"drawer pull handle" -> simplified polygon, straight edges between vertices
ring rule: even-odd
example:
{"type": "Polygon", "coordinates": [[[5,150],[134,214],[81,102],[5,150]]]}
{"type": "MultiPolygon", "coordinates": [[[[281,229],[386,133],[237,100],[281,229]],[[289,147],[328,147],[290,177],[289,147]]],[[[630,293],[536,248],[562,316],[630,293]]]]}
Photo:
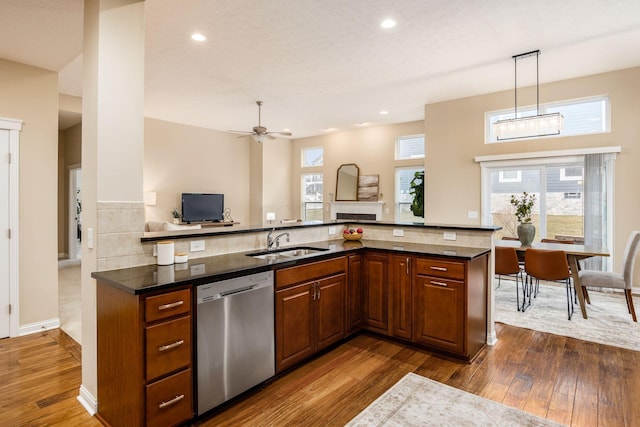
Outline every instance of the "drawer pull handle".
{"type": "Polygon", "coordinates": [[[176,302],[165,304],[158,307],[158,310],[165,310],[173,308],[180,306],[184,304],[184,301],[176,301],[176,302]]]}
{"type": "Polygon", "coordinates": [[[443,287],[448,287],[447,283],[436,281],[430,281],[431,284],[443,287]]]}
{"type": "Polygon", "coordinates": [[[163,402],[158,405],[160,409],[162,409],[166,407],[174,404],[178,402],[183,399],[185,398],[184,394],[176,396],[174,398],[168,401],[164,402],[163,402]]]}
{"type": "Polygon", "coordinates": [[[184,340],[179,340],[173,343],[161,346],[158,349],[159,352],[163,352],[180,346],[184,344],[184,340]]]}
{"type": "Polygon", "coordinates": [[[448,271],[448,269],[444,267],[440,267],[430,266],[431,270],[444,271],[444,272],[448,271]]]}

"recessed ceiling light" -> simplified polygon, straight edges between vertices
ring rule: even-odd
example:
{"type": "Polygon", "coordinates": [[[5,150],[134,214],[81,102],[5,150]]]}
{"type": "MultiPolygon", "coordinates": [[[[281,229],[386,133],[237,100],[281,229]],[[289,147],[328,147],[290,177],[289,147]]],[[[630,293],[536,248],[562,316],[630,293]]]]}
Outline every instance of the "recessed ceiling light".
{"type": "Polygon", "coordinates": [[[386,18],[388,19],[383,20],[380,25],[383,28],[388,29],[392,28],[396,26],[396,21],[390,18],[386,18]]]}
{"type": "Polygon", "coordinates": [[[191,35],[191,38],[195,41],[201,42],[206,40],[206,37],[203,35],[199,33],[195,33],[191,35]]]}
{"type": "Polygon", "coordinates": [[[323,131],[328,132],[335,130],[335,128],[327,128],[323,129],[323,131]]]}
{"type": "Polygon", "coordinates": [[[289,128],[285,128],[284,127],[283,132],[289,132],[292,130],[289,128]]]}
{"type": "Polygon", "coordinates": [[[384,110],[380,111],[380,114],[383,115],[387,115],[388,113],[388,111],[384,110]]]}

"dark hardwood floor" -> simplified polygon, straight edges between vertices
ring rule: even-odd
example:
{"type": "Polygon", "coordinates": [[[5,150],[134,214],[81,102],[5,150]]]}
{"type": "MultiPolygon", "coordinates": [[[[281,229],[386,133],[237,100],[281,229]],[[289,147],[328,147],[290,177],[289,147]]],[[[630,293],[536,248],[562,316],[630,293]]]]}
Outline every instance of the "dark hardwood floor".
{"type": "MultiPolygon", "coordinates": [[[[497,324],[498,340],[497,346],[485,348],[474,362],[469,364],[453,361],[369,335],[361,335],[226,406],[223,411],[194,422],[194,426],[246,425],[257,426],[303,425],[308,426],[340,426],[346,423],[407,373],[412,372],[507,405],[571,426],[640,426],[640,353],[524,329],[497,324]]],[[[76,399],[81,381],[80,347],[59,329],[23,337],[0,340],[0,425],[21,426],[92,426],[101,424],[94,418],[89,416],[76,399]]]]}

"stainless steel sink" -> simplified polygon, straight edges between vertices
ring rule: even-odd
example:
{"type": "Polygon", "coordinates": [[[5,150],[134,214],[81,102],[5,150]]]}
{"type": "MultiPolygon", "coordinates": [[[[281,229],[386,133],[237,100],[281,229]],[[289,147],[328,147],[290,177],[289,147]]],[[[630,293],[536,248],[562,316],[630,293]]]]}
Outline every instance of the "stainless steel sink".
{"type": "Polygon", "coordinates": [[[257,252],[253,253],[245,254],[248,256],[255,258],[272,260],[282,258],[294,258],[309,255],[315,253],[326,251],[329,249],[325,248],[321,248],[301,246],[299,247],[280,248],[274,250],[257,252]]]}

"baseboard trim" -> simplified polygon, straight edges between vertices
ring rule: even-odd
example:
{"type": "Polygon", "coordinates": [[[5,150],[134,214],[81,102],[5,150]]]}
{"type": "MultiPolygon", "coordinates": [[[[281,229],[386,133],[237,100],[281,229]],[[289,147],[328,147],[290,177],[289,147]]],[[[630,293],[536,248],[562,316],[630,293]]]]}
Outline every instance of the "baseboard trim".
{"type": "Polygon", "coordinates": [[[55,318],[44,321],[19,326],[18,331],[18,336],[22,336],[31,334],[41,332],[52,329],[60,328],[60,318],[55,318]]]}
{"type": "Polygon", "coordinates": [[[494,331],[488,332],[487,335],[486,342],[488,346],[495,346],[497,343],[497,335],[495,329],[494,331]]]}
{"type": "Polygon", "coordinates": [[[95,397],[82,385],[81,385],[79,390],[79,394],[77,399],[89,414],[93,417],[97,412],[97,401],[95,397]]]}

